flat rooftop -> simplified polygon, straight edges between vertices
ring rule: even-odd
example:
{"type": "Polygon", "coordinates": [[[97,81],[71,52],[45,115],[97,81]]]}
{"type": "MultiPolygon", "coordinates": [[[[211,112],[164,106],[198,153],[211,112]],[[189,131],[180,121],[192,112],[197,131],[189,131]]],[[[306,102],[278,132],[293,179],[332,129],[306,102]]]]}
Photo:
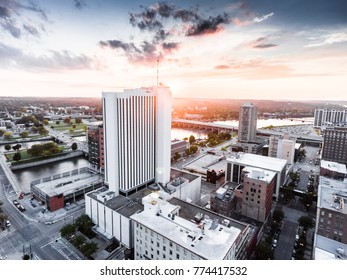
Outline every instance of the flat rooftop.
{"type": "Polygon", "coordinates": [[[287,160],[283,159],[276,158],[246,153],[235,153],[233,154],[227,158],[227,162],[231,162],[242,165],[247,166],[260,168],[277,172],[281,172],[282,170],[286,168],[287,160]]]}
{"type": "Polygon", "coordinates": [[[268,183],[270,183],[273,179],[275,177],[276,173],[271,171],[261,169],[247,166],[247,167],[244,168],[243,171],[248,172],[245,176],[249,178],[250,178],[262,181],[268,183]]]}
{"type": "Polygon", "coordinates": [[[98,200],[98,196],[102,196],[113,195],[114,193],[110,191],[106,186],[95,191],[88,193],[87,195],[95,200],[96,200],[113,210],[128,218],[132,215],[138,211],[143,211],[144,208],[142,204],[142,198],[150,194],[152,191],[146,188],[139,191],[128,197],[125,197],[121,195],[116,196],[106,200],[107,201],[102,201],[98,200]]]}
{"type": "Polygon", "coordinates": [[[177,199],[173,199],[168,203],[163,201],[159,202],[163,213],[157,215],[153,212],[148,210],[135,214],[130,218],[137,222],[164,236],[175,243],[198,255],[203,259],[217,260],[225,258],[231,247],[242,233],[240,229],[232,225],[226,226],[220,223],[225,219],[223,216],[219,216],[219,223],[213,220],[214,218],[209,211],[206,217],[200,208],[196,208],[193,206],[189,210],[195,209],[196,211],[187,216],[187,210],[185,207],[189,205],[187,202],[180,205],[179,215],[172,220],[166,213],[165,208],[169,210],[177,209],[178,201],[177,199]],[[194,217],[199,212],[201,216],[201,222],[195,222],[194,217]],[[202,224],[204,224],[202,231],[202,224]]]}
{"type": "Polygon", "coordinates": [[[335,162],[327,161],[325,160],[321,160],[321,168],[322,168],[335,172],[343,174],[347,174],[346,164],[342,164],[335,162]]]}
{"type": "Polygon", "coordinates": [[[347,181],[340,181],[321,176],[320,177],[318,191],[317,195],[318,195],[317,207],[329,209],[340,213],[347,214],[347,181]]]}
{"type": "Polygon", "coordinates": [[[190,173],[185,171],[173,168],[171,168],[170,173],[170,181],[174,180],[176,178],[183,178],[188,180],[189,182],[189,183],[195,180],[200,177],[200,176],[193,174],[190,173]]]}
{"type": "Polygon", "coordinates": [[[35,187],[39,189],[44,193],[51,197],[62,194],[65,196],[75,192],[89,186],[89,185],[94,183],[101,182],[102,180],[101,176],[95,174],[85,173],[75,175],[41,183],[34,185],[35,187]]]}
{"type": "Polygon", "coordinates": [[[347,245],[343,243],[324,237],[320,235],[315,234],[315,245],[314,250],[315,260],[332,260],[341,259],[346,260],[347,258],[347,245]]]}
{"type": "Polygon", "coordinates": [[[206,174],[208,169],[209,170],[213,170],[218,171],[222,170],[225,171],[226,167],[226,161],[224,156],[219,155],[207,154],[206,154],[184,166],[184,170],[185,169],[189,170],[192,169],[202,174],[206,174]]]}

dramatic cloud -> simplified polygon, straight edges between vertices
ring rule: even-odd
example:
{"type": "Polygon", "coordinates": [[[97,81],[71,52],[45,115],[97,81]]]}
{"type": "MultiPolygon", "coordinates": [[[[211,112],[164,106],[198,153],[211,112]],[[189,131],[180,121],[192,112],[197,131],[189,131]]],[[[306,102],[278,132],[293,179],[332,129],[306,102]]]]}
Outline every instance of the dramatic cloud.
{"type": "Polygon", "coordinates": [[[195,24],[189,28],[186,34],[188,36],[197,36],[207,34],[212,34],[217,32],[223,29],[222,24],[229,24],[230,22],[230,17],[225,12],[223,15],[219,15],[215,17],[210,17],[207,19],[201,19],[195,24]]]}
{"type": "Polygon", "coordinates": [[[76,8],[81,10],[82,9],[86,7],[87,7],[86,1],[84,0],[74,0],[74,5],[76,8]]]}
{"type": "Polygon", "coordinates": [[[255,17],[253,20],[253,21],[258,23],[263,21],[274,15],[274,14],[272,11],[271,13],[264,15],[260,17],[255,17]]]}
{"type": "Polygon", "coordinates": [[[145,35],[151,36],[138,45],[119,40],[114,40],[100,41],[99,45],[103,47],[108,47],[114,49],[121,49],[132,63],[141,62],[146,62],[150,63],[156,61],[158,57],[161,59],[179,48],[180,43],[176,42],[172,42],[172,37],[177,36],[186,37],[207,35],[217,33],[224,29],[224,25],[232,24],[231,16],[227,13],[205,16],[199,10],[198,6],[187,9],[181,8],[173,4],[165,2],[159,2],[146,7],[141,7],[142,12],[136,13],[129,13],[129,21],[132,26],[146,32],[145,35]]]}
{"type": "Polygon", "coordinates": [[[0,43],[0,66],[3,68],[17,68],[24,69],[28,71],[47,70],[73,70],[88,69],[95,68],[93,59],[85,55],[81,54],[77,55],[65,50],[59,51],[50,50],[46,55],[42,55],[38,56],[30,53],[25,52],[17,48],[0,43]]]}
{"type": "Polygon", "coordinates": [[[31,26],[25,22],[33,22],[27,17],[33,15],[40,18],[42,20],[47,21],[48,19],[46,12],[34,3],[30,1],[26,4],[22,4],[24,3],[16,0],[7,1],[9,0],[0,0],[0,25],[3,30],[15,38],[20,38],[24,34],[32,35],[38,37],[40,36],[39,28],[37,28],[31,24],[31,26]]]}
{"type": "Polygon", "coordinates": [[[166,43],[159,44],[155,42],[143,41],[138,47],[133,43],[129,43],[118,40],[109,40],[107,41],[100,41],[99,45],[103,47],[107,47],[113,49],[120,49],[125,52],[127,57],[131,63],[136,63],[149,64],[154,62],[158,59],[162,60],[164,56],[171,53],[173,51],[178,48],[179,44],[174,42],[166,43]]]}

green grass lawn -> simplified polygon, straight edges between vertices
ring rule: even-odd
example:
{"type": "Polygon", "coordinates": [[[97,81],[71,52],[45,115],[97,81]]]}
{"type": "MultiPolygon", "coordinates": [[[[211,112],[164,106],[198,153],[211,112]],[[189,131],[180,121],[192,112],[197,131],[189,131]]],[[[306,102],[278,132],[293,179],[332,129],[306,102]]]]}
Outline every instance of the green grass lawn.
{"type": "MultiPolygon", "coordinates": [[[[19,151],[21,155],[21,160],[17,162],[19,163],[23,163],[27,161],[33,160],[34,162],[37,159],[41,159],[45,157],[34,157],[29,154],[25,148],[25,150],[21,150],[19,151]]],[[[11,162],[12,163],[16,163],[16,161],[13,161],[13,157],[16,152],[6,154],[7,161],[11,162]]],[[[59,146],[59,148],[60,153],[53,155],[53,156],[58,155],[62,152],[63,152],[65,147],[63,146],[59,146]]]]}
{"type": "Polygon", "coordinates": [[[82,123],[78,124],[75,124],[75,122],[71,122],[71,124],[67,124],[63,122],[62,122],[58,125],[55,124],[55,122],[53,122],[49,124],[49,127],[55,127],[52,129],[59,131],[69,131],[70,129],[86,131],[84,130],[86,126],[86,125],[82,123]],[[77,128],[73,128],[73,125],[77,126],[75,127],[77,128]]]}

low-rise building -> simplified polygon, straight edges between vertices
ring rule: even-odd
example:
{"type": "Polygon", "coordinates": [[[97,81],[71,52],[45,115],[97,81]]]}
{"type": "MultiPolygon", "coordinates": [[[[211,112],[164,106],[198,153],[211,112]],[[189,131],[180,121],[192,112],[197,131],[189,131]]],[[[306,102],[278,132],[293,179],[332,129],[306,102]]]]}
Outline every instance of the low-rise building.
{"type": "Polygon", "coordinates": [[[317,211],[315,232],[314,253],[314,258],[317,259],[326,258],[328,255],[334,258],[346,258],[346,252],[345,248],[347,247],[347,206],[346,208],[347,200],[347,181],[345,180],[341,181],[321,176],[318,189],[317,211]]]}
{"type": "Polygon", "coordinates": [[[161,200],[155,193],[143,198],[144,211],[136,213],[130,217],[134,222],[134,231],[135,259],[140,260],[220,260],[246,259],[247,253],[248,237],[251,231],[249,225],[225,217],[203,209],[197,206],[175,199],[168,201],[161,200]]]}
{"type": "Polygon", "coordinates": [[[284,184],[287,170],[286,171],[287,160],[269,157],[259,155],[243,153],[235,153],[230,156],[227,159],[226,176],[226,180],[235,183],[241,183],[243,178],[242,171],[244,168],[249,167],[258,168],[264,170],[264,172],[269,171],[275,173],[275,186],[273,195],[276,200],[278,200],[280,187],[284,184]]]}
{"type": "Polygon", "coordinates": [[[104,236],[110,239],[114,237],[122,244],[128,248],[132,248],[132,241],[133,237],[132,228],[132,223],[129,217],[136,212],[143,211],[142,198],[148,195],[152,192],[156,192],[161,190],[161,198],[166,201],[176,197],[190,203],[195,203],[200,200],[201,188],[201,177],[176,169],[171,169],[170,176],[171,180],[166,186],[159,184],[153,184],[134,193],[126,197],[116,194],[105,187],[99,190],[86,194],[85,198],[86,204],[86,213],[92,220],[95,225],[95,229],[104,236]]]}

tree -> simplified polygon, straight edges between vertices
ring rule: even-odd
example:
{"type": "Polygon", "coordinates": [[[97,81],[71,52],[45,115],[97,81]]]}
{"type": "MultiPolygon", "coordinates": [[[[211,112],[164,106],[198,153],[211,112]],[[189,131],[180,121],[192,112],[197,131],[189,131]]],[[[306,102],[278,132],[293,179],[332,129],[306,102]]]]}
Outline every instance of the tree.
{"type": "Polygon", "coordinates": [[[74,224],[68,224],[64,226],[60,229],[60,232],[62,237],[67,239],[71,237],[76,231],[77,230],[77,226],[74,224]]]}
{"type": "Polygon", "coordinates": [[[274,211],[272,217],[274,222],[275,221],[276,223],[280,223],[283,220],[284,216],[284,212],[281,210],[276,210],[274,211]]]}
{"type": "Polygon", "coordinates": [[[56,125],[59,125],[60,123],[60,121],[56,121],[56,125]]]}
{"type": "Polygon", "coordinates": [[[196,140],[194,136],[195,135],[190,135],[189,140],[190,145],[191,144],[195,142],[196,140]]]}
{"type": "Polygon", "coordinates": [[[5,132],[5,130],[1,129],[0,130],[0,137],[1,135],[2,137],[5,132]]]}
{"type": "Polygon", "coordinates": [[[13,155],[13,160],[17,161],[17,162],[21,160],[22,156],[21,158],[21,153],[17,152],[13,155]]]}
{"type": "Polygon", "coordinates": [[[21,144],[17,144],[13,146],[12,149],[16,151],[17,151],[23,146],[21,144]]]}
{"type": "Polygon", "coordinates": [[[71,148],[73,151],[77,150],[78,146],[76,142],[74,142],[73,144],[72,142],[71,148]]]}
{"type": "Polygon", "coordinates": [[[82,119],[80,118],[76,118],[75,121],[76,124],[78,124],[82,123],[82,119]]]}
{"type": "Polygon", "coordinates": [[[8,140],[12,138],[12,132],[8,131],[6,131],[6,133],[5,131],[3,135],[4,139],[8,140]]]}
{"type": "Polygon", "coordinates": [[[29,136],[29,132],[28,131],[24,131],[20,133],[20,137],[23,138],[27,138],[29,136]]]}
{"type": "Polygon", "coordinates": [[[300,226],[302,226],[306,232],[309,228],[313,228],[315,224],[312,218],[308,216],[301,216],[298,220],[300,226]]]}
{"type": "Polygon", "coordinates": [[[64,121],[64,123],[69,124],[71,123],[71,118],[67,117],[69,118],[65,118],[64,121]]]}
{"type": "Polygon", "coordinates": [[[266,242],[262,241],[260,241],[258,245],[257,245],[255,250],[256,258],[256,259],[261,260],[266,260],[273,259],[274,256],[273,251],[271,245],[266,242]]]}
{"type": "Polygon", "coordinates": [[[194,145],[191,145],[189,149],[190,149],[190,153],[193,154],[197,152],[198,152],[198,146],[194,145]]]}
{"type": "Polygon", "coordinates": [[[98,248],[97,243],[93,242],[89,242],[87,243],[86,243],[80,247],[81,252],[88,258],[90,258],[92,254],[96,252],[98,248]]]}
{"type": "Polygon", "coordinates": [[[300,200],[304,207],[305,207],[306,211],[309,211],[311,206],[314,199],[313,195],[309,193],[305,194],[304,193],[300,200]]]}
{"type": "Polygon", "coordinates": [[[7,151],[11,150],[11,145],[7,145],[9,144],[5,145],[5,150],[7,151]]]}
{"type": "Polygon", "coordinates": [[[75,224],[77,226],[78,230],[84,234],[88,237],[94,235],[92,228],[94,225],[89,216],[85,214],[83,215],[82,215],[76,219],[75,224]]]}
{"type": "Polygon", "coordinates": [[[73,245],[78,248],[84,243],[85,243],[86,239],[83,235],[75,235],[77,236],[73,237],[72,242],[73,245]]]}
{"type": "Polygon", "coordinates": [[[177,151],[174,155],[173,159],[176,161],[182,156],[180,155],[177,151]]]}
{"type": "Polygon", "coordinates": [[[43,136],[47,136],[48,134],[48,129],[47,131],[44,127],[40,127],[38,130],[40,135],[43,136]]]}
{"type": "Polygon", "coordinates": [[[38,132],[38,128],[36,126],[32,126],[31,129],[31,130],[33,133],[37,133],[38,132]]]}

